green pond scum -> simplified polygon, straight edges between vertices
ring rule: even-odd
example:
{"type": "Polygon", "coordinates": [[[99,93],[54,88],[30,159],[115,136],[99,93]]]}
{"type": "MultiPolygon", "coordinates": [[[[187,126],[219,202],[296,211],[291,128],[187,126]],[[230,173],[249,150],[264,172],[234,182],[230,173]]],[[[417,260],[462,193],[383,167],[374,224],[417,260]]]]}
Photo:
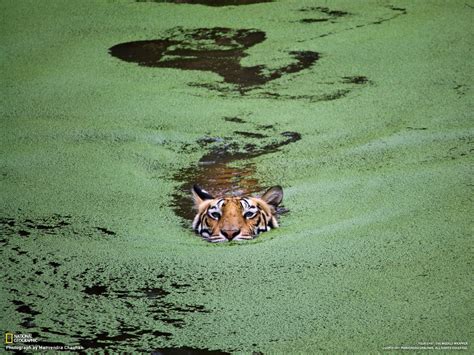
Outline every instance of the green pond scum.
{"type": "Polygon", "coordinates": [[[294,353],[371,353],[404,350],[473,351],[472,263],[473,39],[474,1],[354,1],[294,0],[256,1],[0,0],[1,76],[0,240],[1,248],[0,319],[3,349],[29,352],[58,350],[96,352],[289,354],[294,353]],[[280,226],[248,242],[208,244],[191,230],[192,206],[190,187],[196,182],[212,193],[258,193],[275,184],[283,187],[284,195],[280,226]]]}

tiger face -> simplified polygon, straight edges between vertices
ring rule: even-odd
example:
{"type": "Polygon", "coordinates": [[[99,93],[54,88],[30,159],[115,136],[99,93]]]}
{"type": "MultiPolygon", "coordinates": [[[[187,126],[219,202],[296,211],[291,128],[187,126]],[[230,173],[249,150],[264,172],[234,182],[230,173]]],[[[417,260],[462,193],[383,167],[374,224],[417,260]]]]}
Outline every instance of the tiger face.
{"type": "Polygon", "coordinates": [[[202,189],[198,186],[194,185],[192,190],[195,206],[198,211],[193,221],[193,229],[205,239],[210,242],[220,242],[248,240],[252,239],[260,233],[268,231],[272,228],[278,228],[278,223],[276,217],[276,207],[281,203],[283,196],[283,192],[281,187],[275,186],[266,191],[261,197],[229,197],[215,198],[206,191],[202,189]]]}

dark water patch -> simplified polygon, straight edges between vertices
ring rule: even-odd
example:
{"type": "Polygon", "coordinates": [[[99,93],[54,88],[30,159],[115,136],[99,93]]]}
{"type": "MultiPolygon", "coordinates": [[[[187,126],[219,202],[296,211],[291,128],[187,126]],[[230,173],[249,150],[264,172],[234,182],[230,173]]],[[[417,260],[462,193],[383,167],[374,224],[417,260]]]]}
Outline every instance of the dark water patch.
{"type": "Polygon", "coordinates": [[[258,129],[269,130],[274,128],[274,125],[270,124],[271,125],[258,125],[256,126],[258,129]]]}
{"type": "Polygon", "coordinates": [[[171,287],[173,287],[175,289],[180,290],[185,289],[191,287],[191,285],[189,284],[181,284],[174,282],[172,284],[171,282],[171,287]]]}
{"type": "Polygon", "coordinates": [[[427,127],[413,127],[410,126],[406,127],[408,130],[427,130],[427,127]]]}
{"type": "Polygon", "coordinates": [[[214,7],[231,6],[249,5],[253,4],[264,3],[272,2],[274,0],[136,0],[136,2],[148,2],[163,3],[186,4],[196,4],[210,6],[214,7]]]}
{"type": "MultiPolygon", "coordinates": [[[[97,285],[87,287],[84,292],[91,295],[95,295],[106,296],[110,298],[120,300],[129,308],[135,307],[135,303],[129,301],[136,300],[147,305],[147,315],[154,320],[163,324],[171,325],[176,328],[183,328],[186,324],[186,316],[195,312],[210,313],[201,305],[179,304],[167,300],[167,296],[172,293],[178,293],[189,292],[190,284],[173,281],[161,280],[162,286],[143,287],[138,289],[130,289],[124,288],[116,290],[106,288],[105,286],[97,285]]],[[[130,332],[130,328],[123,326],[120,332],[122,334],[130,333],[137,334],[137,331],[130,332]]],[[[162,336],[170,336],[173,334],[160,331],[156,333],[162,336]]],[[[83,343],[96,341],[88,338],[83,340],[83,343]]],[[[98,347],[105,345],[100,342],[94,345],[98,347]]],[[[163,279],[164,275],[158,275],[157,279],[163,279]]]]}
{"type": "Polygon", "coordinates": [[[56,262],[50,262],[47,264],[53,268],[53,274],[57,274],[58,268],[61,264],[56,262]]]}
{"type": "Polygon", "coordinates": [[[261,92],[259,96],[260,98],[273,99],[281,100],[282,99],[292,100],[305,99],[311,100],[311,99],[317,97],[313,95],[287,95],[271,92],[261,92]]]}
{"type": "Polygon", "coordinates": [[[40,312],[36,311],[28,305],[20,301],[14,301],[13,303],[18,306],[15,311],[26,314],[33,316],[40,314],[40,312]]]}
{"type": "Polygon", "coordinates": [[[58,230],[70,225],[70,224],[67,220],[71,216],[62,216],[57,214],[53,214],[50,218],[38,219],[35,222],[30,219],[25,219],[26,224],[29,228],[33,228],[47,234],[54,234],[58,230]]]}
{"type": "Polygon", "coordinates": [[[332,34],[334,34],[334,32],[330,32],[328,33],[322,34],[319,36],[317,37],[322,38],[328,36],[332,34]]]}
{"type": "MultiPolygon", "coordinates": [[[[332,35],[338,34],[344,32],[350,31],[368,26],[381,24],[385,22],[393,20],[397,18],[402,15],[406,15],[407,13],[406,9],[389,5],[385,7],[395,12],[388,15],[382,18],[376,20],[363,23],[360,23],[356,25],[349,25],[348,27],[338,30],[320,34],[315,37],[302,40],[297,40],[298,43],[303,43],[332,35]]],[[[339,10],[332,10],[326,7],[305,7],[298,10],[304,12],[313,12],[315,11],[323,13],[330,16],[329,20],[330,19],[332,23],[339,22],[340,19],[353,14],[348,12],[339,10]]]]}
{"type": "Polygon", "coordinates": [[[21,320],[20,325],[26,328],[32,328],[36,326],[35,322],[35,316],[41,314],[41,312],[36,311],[32,306],[18,300],[15,300],[11,302],[16,306],[18,306],[14,309],[19,313],[26,315],[26,317],[24,316],[23,315],[21,320]]]}
{"type": "MultiPolygon", "coordinates": [[[[168,332],[158,331],[155,330],[148,333],[156,337],[161,337],[170,338],[173,334],[168,332]]],[[[142,334],[147,334],[147,332],[143,332],[142,334]]]]}
{"type": "Polygon", "coordinates": [[[53,214],[49,216],[34,218],[0,218],[0,225],[1,234],[10,237],[36,238],[45,235],[51,235],[63,238],[68,237],[99,237],[115,235],[117,233],[105,227],[92,227],[85,221],[78,221],[75,223],[71,215],[65,215],[53,214]]]}
{"type": "Polygon", "coordinates": [[[176,347],[174,348],[158,348],[151,352],[152,355],[226,355],[231,353],[215,350],[203,349],[188,347],[176,347]]]}
{"type": "Polygon", "coordinates": [[[237,117],[223,117],[223,120],[229,122],[242,123],[246,123],[246,121],[241,118],[237,117]]]}
{"type": "Polygon", "coordinates": [[[193,313],[197,312],[204,313],[210,313],[210,311],[206,310],[204,306],[200,305],[187,305],[183,306],[179,306],[170,308],[174,311],[180,312],[183,313],[193,313]]]}
{"type": "Polygon", "coordinates": [[[308,24],[315,23],[326,22],[330,20],[331,19],[323,18],[305,18],[298,21],[301,23],[308,24]]]}
{"type": "Polygon", "coordinates": [[[122,333],[115,335],[110,335],[107,333],[100,333],[91,338],[85,338],[79,339],[79,344],[86,349],[100,349],[109,347],[114,344],[118,342],[124,342],[136,338],[137,335],[129,333],[122,333]]]}
{"type": "Polygon", "coordinates": [[[327,94],[322,96],[319,101],[332,101],[347,96],[350,92],[350,90],[339,90],[335,92],[327,94]]]}
{"type": "Polygon", "coordinates": [[[390,17],[386,18],[382,18],[380,19],[369,23],[369,25],[378,25],[394,19],[401,15],[405,15],[407,14],[407,10],[405,8],[397,7],[390,5],[386,7],[398,13],[390,17]]]}
{"type": "Polygon", "coordinates": [[[159,68],[171,68],[185,70],[212,71],[222,77],[224,82],[235,86],[242,95],[247,91],[288,74],[297,73],[312,66],[319,58],[319,53],[310,51],[296,51],[288,52],[296,62],[277,69],[270,69],[262,65],[244,67],[240,63],[248,55],[246,51],[257,44],[263,42],[266,37],[265,32],[254,29],[233,29],[220,27],[210,28],[187,29],[179,28],[172,29],[169,35],[160,39],[129,42],[119,44],[109,48],[109,53],[116,58],[143,66],[159,68]]]}
{"type": "Polygon", "coordinates": [[[101,296],[106,294],[108,290],[106,286],[97,284],[95,285],[86,287],[83,292],[87,294],[88,295],[101,296]]]}
{"type": "Polygon", "coordinates": [[[229,139],[222,139],[219,144],[213,145],[208,152],[202,156],[197,165],[180,170],[172,178],[178,182],[179,186],[173,195],[173,202],[172,207],[177,215],[188,221],[192,220],[195,213],[190,195],[191,188],[195,184],[205,187],[212,194],[217,196],[228,195],[249,195],[261,192],[265,189],[255,177],[255,164],[248,162],[236,167],[233,163],[245,161],[262,155],[274,153],[282,147],[301,139],[301,135],[296,132],[282,132],[279,140],[268,143],[262,146],[229,139]]]}
{"type": "Polygon", "coordinates": [[[458,95],[458,97],[462,97],[462,96],[466,95],[467,92],[469,88],[467,85],[463,84],[458,84],[453,88],[458,95]]]}
{"type": "MultiPolygon", "coordinates": [[[[244,95],[246,91],[244,90],[238,91],[240,90],[236,90],[236,87],[231,85],[225,85],[220,82],[215,82],[213,83],[188,83],[188,86],[193,87],[205,89],[211,91],[213,91],[215,96],[220,97],[228,97],[234,95],[238,95],[242,96],[244,95]]],[[[197,96],[199,95],[195,94],[193,95],[197,96]]]]}
{"type": "Polygon", "coordinates": [[[19,246],[15,246],[15,247],[10,248],[18,253],[17,254],[21,256],[22,255],[28,254],[26,253],[28,252],[21,250],[19,246]]]}
{"type": "Polygon", "coordinates": [[[266,138],[269,136],[260,133],[250,132],[238,131],[234,131],[235,134],[246,137],[261,139],[262,138],[266,138]]]}
{"type": "MultiPolygon", "coordinates": [[[[34,222],[30,219],[25,219],[24,222],[28,228],[36,228],[36,224],[38,224],[34,222]]],[[[39,220],[43,220],[45,219],[41,219],[39,220]]]]}
{"type": "Polygon", "coordinates": [[[369,83],[369,79],[367,77],[363,76],[347,76],[343,77],[343,83],[355,84],[362,85],[360,84],[365,84],[369,83]]]}
{"type": "Polygon", "coordinates": [[[153,288],[146,288],[139,290],[144,294],[146,298],[151,299],[163,298],[164,297],[171,293],[167,291],[162,288],[156,287],[153,288]]]}
{"type": "Polygon", "coordinates": [[[12,218],[7,218],[3,217],[1,218],[0,219],[0,225],[11,227],[14,227],[15,225],[15,220],[12,218]]]}
{"type": "Polygon", "coordinates": [[[18,233],[18,235],[22,237],[26,237],[30,235],[30,232],[23,230],[19,230],[18,233]]]}
{"type": "Polygon", "coordinates": [[[60,221],[59,224],[55,225],[49,225],[39,224],[34,228],[41,230],[53,230],[57,228],[59,228],[68,225],[68,223],[63,221],[60,221]]]}
{"type": "MultiPolygon", "coordinates": [[[[117,346],[120,346],[120,343],[129,344],[131,340],[138,339],[144,336],[159,337],[165,339],[170,339],[174,334],[160,329],[147,329],[143,327],[139,328],[134,325],[127,324],[125,320],[117,319],[119,326],[115,327],[113,331],[104,331],[97,333],[88,333],[85,336],[84,332],[69,334],[63,334],[57,331],[47,328],[41,328],[46,333],[65,335],[74,338],[80,345],[86,349],[112,349],[117,346]]],[[[185,323],[183,319],[171,319],[170,312],[176,305],[170,303],[154,301],[153,295],[145,301],[149,304],[149,316],[155,315],[163,311],[162,317],[155,317],[156,320],[161,322],[161,326],[168,324],[178,327],[182,327],[185,323]],[[178,325],[173,324],[174,320],[178,325]],[[150,304],[151,300],[154,303],[150,304]]],[[[160,292],[152,289],[142,289],[146,293],[155,293],[160,292]]],[[[181,313],[174,313],[175,316],[182,316],[182,312],[187,310],[180,307],[181,313]]],[[[135,305],[130,303],[128,307],[134,307],[135,305]]],[[[110,292],[111,297],[114,293],[110,292]]]]}
{"type": "Polygon", "coordinates": [[[197,140],[197,142],[201,147],[205,147],[211,144],[216,143],[220,143],[224,141],[224,138],[220,137],[211,137],[207,136],[197,140]]]}
{"type": "Polygon", "coordinates": [[[40,218],[33,220],[29,218],[21,220],[22,219],[2,218],[7,222],[5,223],[10,229],[11,234],[16,234],[22,237],[27,237],[36,232],[37,233],[53,234],[66,227],[70,225],[70,222],[66,221],[71,217],[69,216],[63,216],[56,214],[54,214],[48,217],[40,218]]]}
{"type": "Polygon", "coordinates": [[[97,230],[103,234],[106,235],[116,235],[116,233],[106,228],[102,227],[96,227],[96,231],[97,230]]]}
{"type": "Polygon", "coordinates": [[[211,313],[204,306],[200,305],[179,305],[163,301],[161,301],[149,306],[150,316],[155,320],[172,326],[176,328],[181,328],[186,325],[185,319],[188,314],[201,313],[211,313]]]}
{"type": "Polygon", "coordinates": [[[350,14],[349,12],[338,10],[334,10],[327,8],[329,7],[315,6],[311,6],[309,7],[304,7],[299,9],[300,12],[318,12],[323,13],[333,18],[346,16],[350,14]]]}
{"type": "Polygon", "coordinates": [[[116,329],[117,334],[113,334],[106,332],[101,332],[90,337],[85,337],[79,333],[74,336],[78,339],[79,344],[86,349],[102,349],[106,348],[109,349],[121,342],[126,344],[130,344],[130,340],[136,339],[146,335],[151,335],[155,337],[160,337],[168,339],[173,335],[172,333],[161,331],[154,329],[141,329],[126,325],[125,321],[118,319],[119,326],[116,329]]]}
{"type": "Polygon", "coordinates": [[[388,8],[392,9],[392,10],[400,12],[402,14],[407,14],[407,10],[404,8],[398,7],[391,5],[389,5],[388,8]]]}
{"type": "Polygon", "coordinates": [[[325,7],[316,7],[317,10],[326,14],[332,17],[341,17],[349,15],[349,13],[345,11],[335,10],[330,10],[329,8],[325,7]]]}
{"type": "Polygon", "coordinates": [[[172,318],[168,316],[164,317],[159,318],[160,321],[167,324],[172,326],[176,328],[183,328],[185,325],[186,324],[184,320],[182,319],[176,318],[172,318]]]}
{"type": "Polygon", "coordinates": [[[348,95],[352,90],[348,89],[340,89],[333,92],[323,94],[315,95],[288,95],[280,94],[269,92],[263,92],[259,93],[258,98],[273,99],[281,101],[282,100],[300,100],[312,103],[330,101],[342,98],[348,95]]]}

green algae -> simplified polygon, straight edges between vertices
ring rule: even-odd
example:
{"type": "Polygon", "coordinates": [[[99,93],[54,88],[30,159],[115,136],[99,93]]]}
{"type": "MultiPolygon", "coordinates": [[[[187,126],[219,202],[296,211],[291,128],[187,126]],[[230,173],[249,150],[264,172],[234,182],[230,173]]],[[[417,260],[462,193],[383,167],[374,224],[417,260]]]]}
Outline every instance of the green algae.
{"type": "MultiPolygon", "coordinates": [[[[2,48],[1,195],[3,280],[0,299],[2,330],[35,334],[42,342],[84,346],[86,350],[141,351],[180,346],[227,351],[275,353],[302,352],[378,352],[386,346],[412,345],[430,341],[472,342],[471,273],[471,239],[472,135],[472,9],[463,2],[333,2],[330,10],[348,13],[339,17],[317,8],[314,1],[284,1],[236,7],[212,7],[131,1],[64,2],[2,1],[2,48]],[[283,131],[299,132],[303,138],[274,152],[252,158],[260,184],[284,186],[284,204],[291,211],[281,217],[281,227],[245,244],[210,245],[197,238],[171,207],[179,184],[172,178],[177,171],[193,166],[208,150],[196,143],[204,137],[235,137],[235,131],[262,132],[261,126],[271,126],[263,132],[276,140],[283,131]],[[283,77],[242,95],[211,72],[142,67],[113,58],[107,52],[111,46],[128,41],[154,39],[177,25],[187,28],[218,27],[259,29],[265,32],[267,40],[249,50],[241,65],[277,68],[291,63],[290,51],[307,50],[321,52],[321,59],[310,69],[283,77]],[[300,23],[303,18],[330,18],[331,21],[300,23]],[[347,77],[366,77],[368,81],[357,85],[347,77]],[[225,117],[238,117],[242,121],[228,122],[225,117]]],[[[259,139],[245,136],[241,140],[259,145],[259,139]]]]}

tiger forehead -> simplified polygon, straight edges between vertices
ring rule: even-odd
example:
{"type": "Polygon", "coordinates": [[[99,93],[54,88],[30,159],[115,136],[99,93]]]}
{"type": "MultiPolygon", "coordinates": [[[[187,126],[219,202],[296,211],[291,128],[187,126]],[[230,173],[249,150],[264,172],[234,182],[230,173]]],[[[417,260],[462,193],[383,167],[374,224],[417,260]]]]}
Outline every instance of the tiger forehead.
{"type": "Polygon", "coordinates": [[[258,206],[252,198],[244,197],[226,197],[228,198],[217,199],[213,201],[210,205],[210,209],[221,209],[225,210],[232,209],[240,209],[238,210],[254,208],[258,206]]]}

